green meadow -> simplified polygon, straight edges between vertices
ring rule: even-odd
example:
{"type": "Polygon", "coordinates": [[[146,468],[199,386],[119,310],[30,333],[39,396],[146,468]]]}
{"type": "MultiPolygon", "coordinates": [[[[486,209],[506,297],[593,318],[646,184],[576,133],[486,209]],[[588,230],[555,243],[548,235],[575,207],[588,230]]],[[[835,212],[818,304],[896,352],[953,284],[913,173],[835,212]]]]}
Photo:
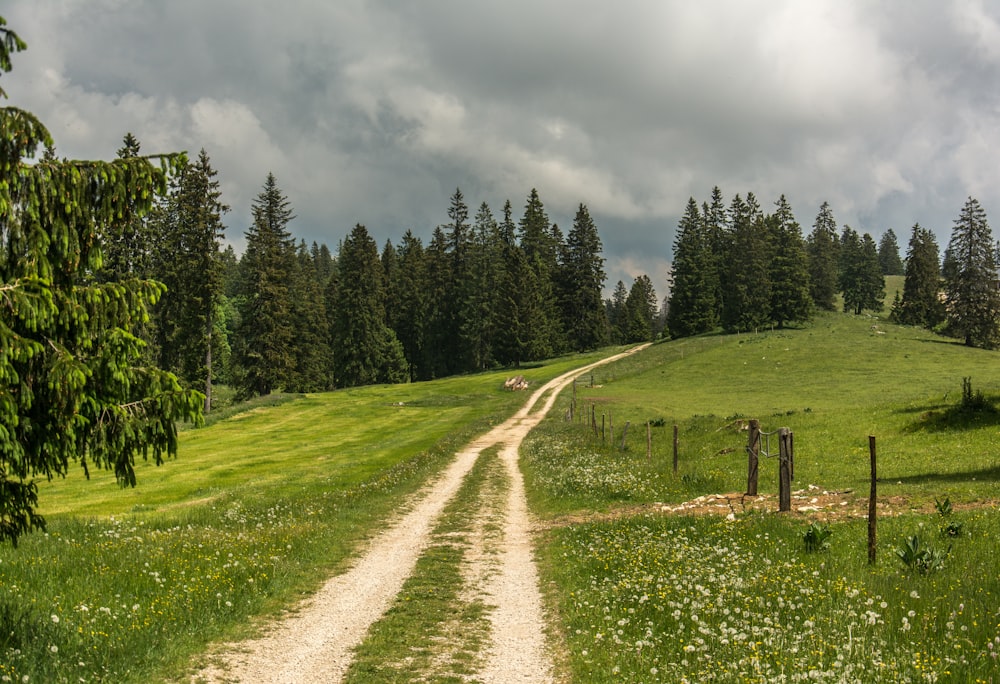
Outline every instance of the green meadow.
{"type": "MultiPolygon", "coordinates": [[[[87,681],[142,682],[172,679],[184,673],[211,642],[245,636],[254,617],[272,615],[298,601],[339,568],[360,543],[377,531],[399,502],[442,468],[462,445],[512,414],[528,396],[502,389],[509,372],[494,372],[416,384],[372,387],[293,397],[271,397],[262,402],[220,412],[206,428],[182,430],[178,457],[159,467],[146,463],[137,464],[138,488],[119,489],[111,473],[93,470],[89,482],[79,470],[63,480],[41,483],[39,497],[49,530],[24,537],[17,549],[0,548],[0,681],[31,682],[87,681]]],[[[520,370],[534,388],[568,370],[602,357],[593,354],[568,357],[520,370]]]]}
{"type": "MultiPolygon", "coordinates": [[[[800,328],[665,342],[579,378],[521,449],[530,505],[542,524],[537,549],[561,676],[573,682],[1000,681],[1000,573],[995,562],[1000,534],[1000,411],[1000,357],[924,331],[865,317],[826,313],[800,328]],[[700,496],[746,490],[746,421],[752,417],[768,432],[787,426],[795,433],[795,490],[836,492],[845,506],[808,513],[745,511],[735,503],[730,517],[682,515],[669,509],[700,496]],[[877,437],[879,514],[877,561],[869,565],[864,507],[869,485],[868,435],[877,437]],[[678,429],[678,470],[673,470],[673,425],[678,429]]],[[[89,482],[79,473],[41,486],[40,500],[50,528],[0,552],[0,681],[144,681],[180,679],[212,641],[238,638],[311,591],[376,530],[400,501],[442,468],[460,446],[514,412],[528,396],[501,390],[508,371],[419,383],[279,398],[222,412],[207,426],[182,432],[180,456],[161,467],[142,464],[137,489],[120,490],[107,472],[94,472],[89,482]]],[[[456,643],[446,664],[434,653],[413,653],[427,681],[451,681],[475,671],[476,652],[484,644],[483,605],[464,604],[454,549],[434,544],[417,565],[397,608],[375,625],[350,676],[352,681],[376,681],[386,671],[405,681],[398,659],[408,634],[425,633],[456,643]]],[[[441,538],[468,527],[469,507],[505,486],[486,457],[438,525],[441,538]]],[[[522,371],[533,386],[611,352],[566,358],[522,371]]],[[[759,493],[777,496],[777,459],[761,458],[759,493]]]]}
{"type": "MultiPolygon", "coordinates": [[[[549,420],[531,434],[521,453],[533,509],[549,524],[540,547],[544,578],[568,653],[569,680],[583,682],[1000,681],[1000,573],[996,561],[1000,531],[1000,414],[991,406],[1000,394],[1000,364],[995,353],[970,349],[930,333],[860,317],[832,313],[801,328],[735,336],[710,336],[655,345],[644,353],[597,370],[576,388],[576,422],[549,420]],[[719,515],[695,517],[668,513],[676,504],[707,493],[743,493],[747,487],[746,420],[757,417],[766,432],[788,426],[794,433],[795,492],[835,492],[846,504],[808,513],[744,512],[738,497],[719,515]],[[870,483],[869,435],[876,436],[879,512],[876,564],[868,565],[866,504],[870,483]],[[805,545],[813,520],[826,539],[813,551],[805,545]],[[673,472],[673,425],[678,427],[678,472],[673,472]],[[963,404],[963,378],[971,378],[971,397],[963,404]],[[647,456],[647,421],[653,449],[647,456]],[[624,423],[631,425],[622,449],[624,423]]],[[[777,458],[761,458],[759,493],[777,496],[777,458]]]]}

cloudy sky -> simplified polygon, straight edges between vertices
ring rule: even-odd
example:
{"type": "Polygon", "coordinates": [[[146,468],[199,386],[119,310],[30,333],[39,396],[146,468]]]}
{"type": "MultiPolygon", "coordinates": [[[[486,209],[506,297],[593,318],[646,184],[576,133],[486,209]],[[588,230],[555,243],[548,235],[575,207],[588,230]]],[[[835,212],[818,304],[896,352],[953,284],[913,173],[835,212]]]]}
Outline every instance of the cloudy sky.
{"type": "Polygon", "coordinates": [[[727,199],[752,190],[767,210],[783,192],[807,233],[822,201],[829,201],[839,222],[877,237],[893,227],[904,250],[914,222],[935,230],[943,249],[965,197],[975,196],[1000,226],[1000,6],[981,0],[502,0],[8,0],[0,12],[29,45],[2,80],[11,104],[31,110],[51,129],[60,157],[113,158],[126,131],[137,135],[145,153],[205,148],[217,170],[229,212],[226,234],[239,251],[250,220],[250,203],[272,171],[295,209],[294,236],[335,246],[357,222],[365,224],[380,245],[410,229],[426,240],[435,225],[446,223],[449,197],[460,186],[473,213],[484,200],[497,214],[509,198],[519,219],[529,190],[536,187],[550,216],[566,233],[579,203],[586,203],[602,234],[609,284],[647,273],[664,296],[676,223],[690,195],[702,202],[717,184],[727,199]]]}

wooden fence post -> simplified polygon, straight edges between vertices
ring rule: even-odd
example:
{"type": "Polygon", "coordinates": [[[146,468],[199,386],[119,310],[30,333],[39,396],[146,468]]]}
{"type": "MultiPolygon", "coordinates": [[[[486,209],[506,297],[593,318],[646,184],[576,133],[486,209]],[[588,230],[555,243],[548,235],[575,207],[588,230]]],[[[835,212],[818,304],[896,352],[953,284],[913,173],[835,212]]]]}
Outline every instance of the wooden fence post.
{"type": "Polygon", "coordinates": [[[646,428],[647,446],[647,461],[651,461],[652,451],[651,426],[651,422],[647,420],[646,428]]]}
{"type": "Polygon", "coordinates": [[[790,430],[786,427],[779,429],[779,512],[787,512],[791,510],[790,499],[790,485],[791,481],[790,464],[790,456],[789,452],[790,446],[790,430]]]}
{"type": "Polygon", "coordinates": [[[876,462],[876,437],[870,434],[869,439],[870,461],[870,491],[868,511],[868,562],[873,565],[876,561],[876,493],[877,485],[876,462]]]}
{"type": "Polygon", "coordinates": [[[760,433],[760,425],[758,419],[750,419],[748,429],[748,444],[747,448],[748,458],[748,484],[746,494],[749,496],[757,496],[758,480],[759,456],[761,436],[760,433]]]}
{"type": "Polygon", "coordinates": [[[627,421],[623,430],[621,443],[620,450],[625,451],[627,432],[630,425],[630,421],[627,421]]]}
{"type": "Polygon", "coordinates": [[[678,455],[679,447],[678,430],[678,426],[675,424],[673,427],[673,472],[676,474],[678,470],[678,455]]]}
{"type": "Polygon", "coordinates": [[[596,420],[596,405],[592,403],[591,417],[591,421],[595,439],[598,435],[598,432],[596,420]]]}

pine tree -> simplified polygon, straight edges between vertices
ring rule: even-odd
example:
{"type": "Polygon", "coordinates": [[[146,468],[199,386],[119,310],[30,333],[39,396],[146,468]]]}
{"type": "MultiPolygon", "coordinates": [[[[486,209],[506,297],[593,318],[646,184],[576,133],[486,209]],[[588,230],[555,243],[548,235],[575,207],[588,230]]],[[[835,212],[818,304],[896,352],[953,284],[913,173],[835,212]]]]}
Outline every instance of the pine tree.
{"type": "Polygon", "coordinates": [[[274,174],[268,174],[263,188],[252,204],[253,224],[246,234],[246,250],[241,261],[241,293],[240,324],[236,353],[240,371],[239,388],[241,396],[265,395],[284,386],[290,379],[295,366],[293,353],[295,331],[292,319],[291,288],[295,270],[295,244],[288,230],[288,225],[294,217],[288,199],[280,189],[274,174]]]}
{"type": "Polygon", "coordinates": [[[448,375],[470,371],[476,368],[474,343],[471,336],[475,333],[470,320],[473,315],[471,310],[473,278],[472,230],[468,221],[469,211],[460,188],[452,196],[448,214],[450,221],[444,228],[447,237],[448,279],[444,288],[442,322],[444,326],[442,341],[444,375],[448,375]]]}
{"type": "Polygon", "coordinates": [[[534,272],[538,299],[541,315],[536,322],[537,330],[531,332],[532,340],[530,358],[535,359],[547,358],[560,349],[563,341],[554,280],[558,263],[559,244],[554,235],[542,203],[536,189],[532,189],[526,202],[524,214],[520,222],[520,244],[528,264],[534,272]]]}
{"type": "Polygon", "coordinates": [[[213,344],[217,339],[215,317],[223,291],[223,276],[219,251],[224,232],[221,216],[230,208],[221,202],[219,183],[206,151],[202,149],[196,162],[187,164],[175,182],[169,199],[157,214],[152,226],[155,237],[156,253],[152,263],[155,274],[168,288],[155,310],[156,330],[161,366],[176,372],[189,387],[203,387],[206,398],[205,411],[210,411],[213,379],[213,344]]]}
{"type": "Polygon", "coordinates": [[[626,301],[625,307],[627,326],[625,343],[647,342],[653,339],[654,322],[657,314],[658,300],[651,281],[647,275],[643,274],[635,278],[626,301]]]}
{"type": "Polygon", "coordinates": [[[474,220],[471,250],[471,286],[469,290],[468,315],[463,336],[469,343],[475,369],[486,369],[495,364],[493,345],[497,330],[497,314],[503,275],[499,226],[488,204],[483,201],[474,220]]]}
{"type": "Polygon", "coordinates": [[[426,261],[422,242],[408,229],[396,250],[397,263],[396,276],[393,287],[392,306],[387,312],[389,324],[401,343],[407,363],[410,380],[425,379],[432,377],[427,369],[424,345],[428,303],[426,261]]]}
{"type": "Polygon", "coordinates": [[[407,366],[402,346],[391,329],[386,324],[384,278],[376,244],[365,227],[358,224],[342,244],[338,260],[340,286],[337,293],[335,323],[332,336],[335,374],[338,386],[347,387],[380,383],[397,383],[407,380],[407,366]]]}
{"type": "Polygon", "coordinates": [[[881,271],[883,275],[904,275],[904,266],[899,253],[899,247],[896,234],[890,227],[879,240],[877,253],[881,271]]]}
{"type": "MultiPolygon", "coordinates": [[[[150,260],[153,247],[145,215],[141,217],[133,206],[125,205],[120,217],[116,216],[106,225],[101,227],[101,237],[103,260],[101,268],[97,270],[97,278],[105,282],[118,281],[134,277],[141,278],[150,277],[150,260]]],[[[141,146],[137,138],[130,132],[123,137],[123,146],[117,151],[118,159],[139,159],[141,146]]]]}
{"type": "Polygon", "coordinates": [[[810,293],[810,285],[808,263],[800,228],[784,195],[776,202],[776,211],[769,219],[771,240],[770,279],[770,316],[780,329],[787,322],[805,322],[812,316],[812,299],[810,293]]]}
{"type": "Polygon", "coordinates": [[[748,194],[745,202],[737,194],[730,205],[730,217],[732,228],[732,242],[723,313],[723,324],[727,330],[734,331],[754,330],[766,326],[771,320],[770,277],[768,271],[769,243],[766,225],[758,203],[752,192],[748,194]]]}
{"type": "Polygon", "coordinates": [[[547,341],[543,339],[545,324],[540,292],[535,271],[531,266],[525,253],[517,240],[516,229],[512,219],[512,208],[509,199],[504,205],[502,221],[499,226],[501,257],[503,265],[501,295],[498,305],[497,332],[494,347],[497,360],[503,365],[518,367],[522,361],[544,357],[547,341]]]}
{"type": "Polygon", "coordinates": [[[602,246],[598,231],[585,205],[580,204],[566,243],[564,258],[560,268],[561,278],[560,289],[563,318],[562,326],[572,351],[583,351],[597,348],[607,343],[608,333],[608,323],[602,304],[602,293],[605,277],[603,267],[602,246]]]}
{"type": "Polygon", "coordinates": [[[835,300],[837,292],[838,258],[837,226],[831,208],[825,201],[821,206],[811,233],[806,242],[806,250],[809,263],[810,293],[815,307],[832,312],[835,308],[835,300]]]}
{"type": "Polygon", "coordinates": [[[426,276],[427,312],[423,346],[426,355],[423,364],[426,379],[448,376],[451,366],[448,357],[452,327],[447,301],[452,281],[451,268],[451,260],[448,254],[448,239],[442,226],[437,226],[433,231],[431,240],[425,252],[426,276]]]}
{"type": "Polygon", "coordinates": [[[619,280],[614,288],[611,299],[606,302],[607,315],[610,328],[611,342],[615,344],[624,344],[627,337],[627,327],[626,305],[628,293],[623,281],[619,280]]]}
{"type": "Polygon", "coordinates": [[[941,298],[941,276],[939,264],[939,250],[934,234],[917,224],[913,227],[908,247],[903,292],[899,305],[893,309],[893,318],[897,323],[933,328],[942,322],[946,316],[941,298]]]}
{"type": "Polygon", "coordinates": [[[711,270],[707,275],[707,285],[714,290],[713,298],[715,306],[713,317],[716,322],[722,321],[725,291],[729,288],[728,275],[729,275],[728,262],[732,248],[732,231],[722,193],[717,185],[712,190],[710,201],[704,204],[702,214],[706,239],[712,256],[711,270]]]}
{"type": "MultiPolygon", "coordinates": [[[[45,520],[38,512],[38,488],[34,478],[65,476],[71,462],[78,462],[87,476],[91,465],[113,469],[120,484],[135,486],[134,456],[151,452],[157,465],[177,450],[176,419],[201,419],[203,395],[182,389],[173,375],[142,363],[142,341],[129,332],[148,317],[147,309],[164,292],[161,283],[133,278],[110,282],[97,279],[102,257],[100,239],[108,225],[130,211],[137,220],[149,212],[155,197],[166,192],[167,172],[176,172],[183,165],[183,156],[131,157],[111,161],[58,161],[51,154],[31,163],[40,148],[55,148],[49,132],[33,114],[14,107],[0,108],[0,394],[0,540],[15,544],[22,535],[45,527],[45,520]]],[[[0,18],[0,73],[11,70],[11,54],[27,46],[0,18]]]]}
{"type": "Polygon", "coordinates": [[[303,240],[297,250],[295,267],[292,274],[290,298],[291,302],[291,321],[295,332],[293,353],[294,363],[285,388],[292,392],[309,392],[326,390],[333,388],[333,368],[324,290],[325,285],[320,276],[315,261],[303,240]]]}
{"type": "Polygon", "coordinates": [[[848,226],[844,226],[840,243],[840,263],[839,286],[843,296],[843,307],[845,312],[852,312],[859,316],[864,310],[882,311],[884,299],[884,280],[878,260],[877,249],[872,237],[866,233],[862,236],[848,226]]]}
{"type": "Polygon", "coordinates": [[[683,337],[711,331],[719,322],[716,317],[717,306],[715,300],[716,289],[713,280],[714,257],[697,204],[692,196],[689,200],[684,216],[680,220],[674,244],[674,256],[671,276],[672,280],[667,325],[673,337],[683,337]]]}
{"type": "Polygon", "coordinates": [[[963,338],[967,346],[991,349],[997,346],[1000,335],[998,331],[998,315],[1000,311],[1000,292],[997,287],[997,271],[996,248],[985,212],[977,200],[969,197],[954,225],[948,248],[950,262],[945,283],[945,289],[950,330],[957,336],[963,338]]]}

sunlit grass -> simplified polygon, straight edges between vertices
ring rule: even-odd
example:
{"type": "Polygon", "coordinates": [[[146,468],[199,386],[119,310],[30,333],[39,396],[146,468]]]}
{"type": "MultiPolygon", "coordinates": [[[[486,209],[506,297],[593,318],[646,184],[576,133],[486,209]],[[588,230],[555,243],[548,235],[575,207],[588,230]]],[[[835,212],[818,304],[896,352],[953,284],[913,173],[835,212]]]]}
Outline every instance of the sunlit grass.
{"type": "MultiPolygon", "coordinates": [[[[532,508],[552,526],[540,548],[544,576],[567,643],[572,680],[592,682],[999,681],[1000,575],[993,559],[1000,530],[997,483],[1000,478],[1000,425],[996,412],[960,410],[962,378],[971,377],[975,388],[994,398],[1000,393],[1000,364],[996,353],[970,349],[930,333],[873,319],[825,314],[803,328],[737,336],[712,336],[659,344],[645,353],[597,370],[576,388],[577,415],[588,419],[567,424],[557,411],[531,435],[521,454],[532,508]],[[766,432],[787,425],[795,433],[795,490],[812,486],[864,499],[869,489],[868,435],[876,435],[881,509],[876,566],[867,565],[867,520],[828,510],[819,514],[833,520],[829,552],[806,552],[804,514],[746,513],[736,506],[731,517],[676,517],[665,506],[709,493],[744,492],[747,484],[747,419],[757,418],[766,432]],[[914,534],[946,556],[943,568],[924,574],[904,567],[893,551],[914,534]],[[948,495],[963,533],[944,537],[933,501],[948,495]],[[589,416],[615,425],[615,440],[594,433],[589,416]],[[672,425],[679,426],[679,468],[673,473],[672,425]],[[646,421],[652,421],[652,453],[647,458],[646,421]],[[619,443],[625,422],[631,423],[624,450],[619,443]]],[[[777,458],[761,458],[759,492],[777,495],[777,458]]]]}
{"type": "MultiPolygon", "coordinates": [[[[192,667],[211,641],[238,637],[254,629],[254,617],[276,613],[315,588],[394,512],[399,503],[447,463],[459,447],[508,417],[528,396],[501,389],[511,372],[494,372],[410,385],[374,387],[277,400],[230,416],[203,429],[182,432],[179,457],[161,467],[140,463],[137,489],[120,490],[109,472],[95,471],[88,483],[80,472],[40,486],[41,511],[49,520],[48,534],[28,535],[16,549],[0,548],[0,681],[31,682],[85,681],[144,682],[172,678],[192,667]]],[[[600,355],[583,354],[520,370],[534,386],[600,355]]]]}

